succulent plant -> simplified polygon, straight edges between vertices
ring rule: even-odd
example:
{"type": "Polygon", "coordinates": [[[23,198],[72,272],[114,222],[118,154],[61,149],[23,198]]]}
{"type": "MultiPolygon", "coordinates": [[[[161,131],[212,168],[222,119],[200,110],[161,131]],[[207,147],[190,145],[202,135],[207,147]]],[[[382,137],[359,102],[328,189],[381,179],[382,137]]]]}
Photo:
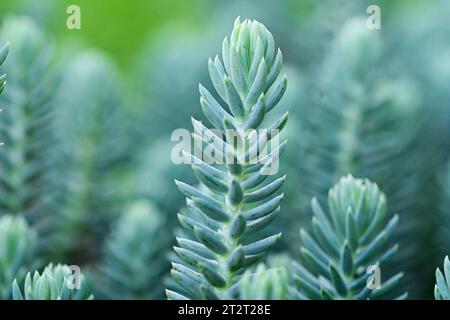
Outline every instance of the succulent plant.
{"type": "MultiPolygon", "coordinates": [[[[218,56],[208,62],[210,77],[220,100],[216,99],[206,88],[200,85],[200,103],[204,114],[216,130],[225,134],[232,131],[247,149],[235,145],[235,137],[213,138],[212,131],[193,118],[194,140],[213,148],[215,155],[226,155],[231,161],[213,164],[209,160],[195,158],[192,168],[201,185],[196,187],[177,181],[177,186],[187,198],[188,213],[179,215],[179,220],[187,235],[176,238],[178,243],[174,249],[180,260],[173,262],[172,276],[178,286],[166,291],[169,299],[225,299],[235,297],[241,274],[252,265],[261,260],[268,249],[276,243],[281,234],[266,235],[261,233],[277,216],[283,195],[278,193],[285,180],[285,176],[277,179],[271,179],[265,184],[271,166],[275,165],[276,157],[285,146],[286,140],[269,151],[264,162],[261,152],[264,142],[252,139],[252,129],[274,129],[267,140],[280,139],[278,134],[287,122],[287,113],[283,115],[273,124],[269,126],[263,122],[267,115],[277,104],[285,92],[287,83],[286,76],[278,79],[282,64],[281,50],[276,50],[273,36],[260,22],[247,20],[241,21],[237,18],[230,38],[224,38],[222,49],[222,62],[218,56]],[[211,145],[208,138],[214,141],[211,145]]],[[[185,152],[182,157],[195,157],[185,152]]]]}

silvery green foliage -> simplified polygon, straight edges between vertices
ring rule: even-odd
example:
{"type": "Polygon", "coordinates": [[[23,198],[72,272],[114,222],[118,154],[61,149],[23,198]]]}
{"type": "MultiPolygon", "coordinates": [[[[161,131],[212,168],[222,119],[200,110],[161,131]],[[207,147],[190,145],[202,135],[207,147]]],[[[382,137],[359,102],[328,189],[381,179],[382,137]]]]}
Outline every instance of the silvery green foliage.
{"type": "MultiPolygon", "coordinates": [[[[349,175],[340,179],[338,184],[330,190],[328,198],[328,211],[324,210],[315,198],[311,201],[314,215],[312,221],[312,233],[301,230],[302,245],[301,250],[302,264],[295,263],[296,280],[298,287],[297,298],[304,299],[373,299],[391,297],[403,274],[399,273],[389,278],[384,278],[383,268],[386,262],[396,254],[399,245],[391,245],[389,240],[395,227],[398,223],[398,216],[388,217],[386,210],[386,198],[377,185],[367,180],[355,179],[349,175]],[[381,287],[373,290],[367,284],[367,280],[372,274],[367,269],[371,266],[379,266],[381,273],[381,287]]],[[[405,294],[398,298],[406,298],[405,294]]]]}
{"type": "Polygon", "coordinates": [[[93,295],[89,293],[86,285],[84,276],[81,272],[78,279],[76,279],[70,267],[66,265],[58,264],[55,267],[53,264],[49,264],[41,273],[35,271],[32,276],[30,272],[26,275],[23,286],[23,290],[21,290],[17,280],[14,280],[12,287],[13,300],[80,300],[93,299],[93,295]],[[80,282],[76,284],[78,280],[80,282]]]}
{"type": "Polygon", "coordinates": [[[20,279],[24,276],[34,257],[36,240],[36,236],[34,230],[30,228],[25,220],[22,216],[17,216],[5,215],[0,218],[0,300],[8,299],[12,296],[10,291],[12,281],[16,278],[20,279]]]}
{"type": "MultiPolygon", "coordinates": [[[[307,103],[300,116],[299,146],[300,168],[297,178],[302,180],[299,199],[299,203],[307,204],[312,197],[316,197],[321,205],[325,204],[328,189],[337,182],[340,177],[349,173],[357,177],[370,179],[379,185],[389,196],[392,210],[399,213],[404,222],[396,231],[397,239],[405,244],[404,249],[398,253],[398,261],[418,261],[418,239],[421,233],[422,221],[421,217],[423,204],[420,195],[425,191],[423,177],[426,168],[424,161],[428,154],[418,152],[422,110],[420,89],[408,78],[395,75],[386,75],[390,68],[385,57],[381,33],[376,30],[367,30],[365,18],[354,18],[347,21],[337,35],[323,64],[317,86],[320,92],[311,98],[311,103],[307,103]]],[[[418,279],[412,279],[406,283],[415,283],[418,279]]],[[[412,276],[412,272],[407,272],[406,276],[412,276]]]]}
{"type": "MultiPolygon", "coordinates": [[[[9,45],[7,44],[0,49],[0,66],[3,64],[6,59],[7,56],[9,51],[9,45]]],[[[5,87],[6,83],[6,74],[0,73],[0,93],[2,93],[5,87]]]]}
{"type": "Polygon", "coordinates": [[[259,21],[266,21],[266,27],[270,29],[272,34],[276,35],[277,43],[279,47],[283,48],[283,56],[285,61],[291,61],[299,55],[304,55],[303,50],[298,50],[298,46],[304,41],[303,33],[292,32],[292,30],[298,31],[298,19],[303,17],[304,10],[294,8],[293,4],[286,1],[279,1],[275,7],[271,0],[259,0],[257,7],[253,0],[220,0],[210,5],[210,20],[204,25],[216,31],[213,32],[222,34],[228,30],[230,21],[235,18],[238,11],[241,16],[250,16],[259,21]],[[302,37],[297,36],[302,33],[302,37]]]}
{"type": "Polygon", "coordinates": [[[100,271],[105,278],[105,285],[102,291],[105,297],[113,299],[160,299],[163,295],[162,280],[164,273],[169,270],[166,254],[168,247],[168,235],[170,231],[165,228],[165,222],[158,210],[148,200],[139,200],[133,203],[130,207],[117,222],[106,242],[103,262],[100,271]]]}
{"type": "Polygon", "coordinates": [[[39,223],[48,213],[49,198],[52,190],[48,172],[52,164],[52,147],[54,143],[52,131],[52,99],[55,86],[50,72],[51,62],[50,51],[47,39],[37,26],[27,18],[19,17],[5,19],[0,32],[0,37],[10,40],[10,48],[13,52],[0,69],[8,74],[8,89],[1,97],[0,101],[4,110],[0,120],[1,141],[5,144],[0,150],[0,208],[2,212],[14,214],[22,213],[33,225],[39,223]]]}
{"type": "Polygon", "coordinates": [[[65,70],[57,100],[58,106],[56,113],[56,130],[60,148],[60,159],[57,171],[61,178],[58,217],[50,227],[50,232],[56,231],[55,238],[47,243],[59,243],[57,250],[52,251],[57,257],[70,255],[77,263],[95,258],[100,250],[99,245],[106,235],[111,224],[118,215],[121,206],[120,187],[121,177],[118,169],[125,163],[127,143],[123,128],[124,119],[122,116],[119,77],[112,63],[100,53],[93,51],[86,51],[70,60],[65,70]]]}
{"type": "MultiPolygon", "coordinates": [[[[195,175],[201,183],[200,189],[178,181],[177,185],[187,198],[188,209],[186,214],[179,214],[179,220],[186,234],[177,238],[178,245],[173,248],[180,259],[172,263],[172,276],[177,285],[166,292],[169,299],[229,299],[237,296],[239,278],[246,269],[261,259],[270,247],[276,243],[281,234],[261,235],[259,231],[270,225],[277,215],[283,195],[276,195],[284,182],[285,177],[278,178],[263,186],[263,182],[268,176],[264,174],[270,161],[264,165],[260,162],[253,165],[246,159],[244,164],[210,165],[202,161],[192,166],[195,175]]],[[[218,95],[229,106],[226,111],[207,89],[200,85],[200,101],[203,112],[213,127],[223,132],[227,129],[236,129],[242,140],[248,142],[248,128],[268,128],[261,125],[265,117],[277,104],[284,93],[287,83],[286,76],[277,81],[283,59],[280,50],[276,50],[274,40],[269,31],[259,22],[246,20],[242,22],[237,18],[230,38],[224,38],[222,50],[223,65],[218,56],[208,63],[211,78],[218,95]]],[[[193,119],[194,131],[194,139],[202,139],[204,127],[199,121],[193,119]]],[[[269,128],[282,130],[287,120],[287,114],[285,114],[269,128]]],[[[231,156],[238,158],[243,156],[242,151],[233,148],[230,152],[231,156]]],[[[229,144],[234,145],[233,141],[223,141],[220,137],[215,140],[222,146],[229,144]]],[[[216,145],[215,152],[222,153],[221,148],[216,145]]],[[[286,146],[283,141],[279,148],[286,146]]]]}
{"type": "Polygon", "coordinates": [[[450,300],[450,261],[448,257],[447,255],[444,261],[443,274],[439,268],[436,269],[436,284],[434,288],[434,295],[436,300],[450,300]]]}
{"type": "Polygon", "coordinates": [[[244,273],[240,282],[240,299],[247,300],[285,300],[289,298],[290,268],[291,262],[289,258],[284,256],[275,256],[270,258],[267,263],[259,263],[255,268],[248,270],[244,273]]]}

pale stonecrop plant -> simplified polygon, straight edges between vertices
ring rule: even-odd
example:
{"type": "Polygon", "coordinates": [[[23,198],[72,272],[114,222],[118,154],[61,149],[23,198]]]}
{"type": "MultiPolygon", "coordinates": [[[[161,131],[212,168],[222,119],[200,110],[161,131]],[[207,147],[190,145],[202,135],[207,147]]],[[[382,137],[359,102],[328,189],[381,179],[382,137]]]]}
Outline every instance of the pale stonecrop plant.
{"type": "Polygon", "coordinates": [[[58,242],[60,246],[48,248],[56,258],[61,259],[69,256],[79,262],[88,261],[98,256],[101,242],[106,236],[111,225],[116,219],[120,211],[119,179],[112,181],[120,166],[124,163],[126,143],[126,136],[123,131],[123,124],[119,77],[112,62],[102,54],[92,49],[78,55],[66,65],[57,98],[59,108],[55,109],[56,131],[59,144],[59,165],[55,171],[60,176],[65,176],[65,179],[59,179],[59,188],[57,217],[50,226],[50,232],[53,237],[48,243],[58,242]]]}
{"type": "Polygon", "coordinates": [[[67,265],[59,264],[55,266],[51,263],[40,273],[36,270],[31,276],[31,272],[27,274],[23,285],[23,291],[21,291],[17,280],[14,280],[12,287],[12,292],[13,300],[80,300],[93,299],[93,295],[89,293],[89,289],[86,284],[84,275],[82,273],[78,274],[73,273],[73,270],[67,265]]]}
{"type": "Polygon", "coordinates": [[[32,20],[24,17],[15,17],[4,20],[0,31],[0,35],[10,40],[10,48],[15,54],[11,54],[4,66],[8,76],[8,88],[2,96],[0,100],[4,109],[0,122],[0,129],[1,139],[4,145],[0,150],[0,209],[6,213],[17,214],[23,214],[32,225],[40,224],[48,214],[48,208],[52,189],[49,174],[52,162],[52,148],[54,144],[52,133],[52,99],[55,88],[51,71],[51,62],[50,47],[45,36],[32,20]]]}
{"type": "MultiPolygon", "coordinates": [[[[235,159],[243,159],[226,165],[212,165],[197,159],[192,168],[201,185],[197,188],[177,181],[177,185],[187,198],[188,209],[186,214],[179,214],[178,218],[185,232],[177,238],[178,245],[173,248],[179,259],[173,262],[171,274],[176,285],[166,291],[168,299],[229,299],[237,296],[239,278],[246,269],[260,260],[271,246],[275,244],[281,234],[263,235],[259,232],[272,223],[277,215],[283,195],[276,195],[285,180],[285,176],[263,184],[267,177],[266,173],[272,161],[252,163],[243,150],[234,146],[234,138],[223,141],[220,135],[215,135],[198,121],[193,118],[194,132],[194,141],[205,139],[204,143],[210,146],[214,140],[213,148],[216,154],[223,154],[223,147],[233,145],[227,149],[227,155],[235,159]]],[[[283,115],[271,126],[261,126],[265,117],[278,103],[285,91],[288,82],[285,76],[277,81],[282,65],[281,50],[276,50],[273,35],[259,22],[246,20],[242,22],[238,18],[235,22],[233,31],[230,38],[223,41],[222,51],[223,65],[219,57],[209,61],[210,77],[218,95],[228,107],[229,111],[205,88],[200,85],[200,101],[203,112],[213,127],[224,133],[228,129],[234,129],[243,145],[250,145],[248,129],[266,128],[281,130],[287,122],[287,113],[283,115]]],[[[286,140],[275,149],[270,150],[269,156],[282,150],[286,140]]]]}
{"type": "Polygon", "coordinates": [[[416,177],[416,169],[413,165],[421,162],[416,159],[410,163],[406,161],[407,157],[418,155],[410,152],[418,133],[420,108],[418,90],[409,79],[402,78],[390,81],[379,66],[384,60],[383,42],[380,34],[367,29],[365,19],[361,18],[353,18],[348,21],[338,33],[322,66],[317,86],[313,92],[318,91],[300,115],[301,155],[304,159],[299,165],[301,171],[299,176],[304,182],[301,187],[306,199],[317,197],[321,204],[325,203],[328,190],[341,176],[351,173],[356,176],[371,179],[389,191],[395,198],[393,205],[402,209],[411,206],[410,195],[418,183],[414,179],[406,189],[404,182],[416,177]]]}
{"type": "MultiPolygon", "coordinates": [[[[450,160],[443,171],[443,173],[438,176],[439,181],[439,185],[441,192],[439,202],[439,208],[437,218],[436,220],[439,222],[438,230],[434,232],[435,247],[439,247],[439,252],[442,256],[447,254],[450,247],[450,160]]],[[[442,257],[438,258],[442,260],[442,257]]]]}
{"type": "Polygon", "coordinates": [[[299,187],[299,204],[306,207],[312,197],[316,197],[321,205],[326,204],[327,192],[338,180],[341,176],[351,173],[356,177],[366,178],[378,184],[389,196],[391,209],[398,213],[403,222],[395,232],[396,239],[401,243],[409,244],[399,251],[392,265],[400,265],[400,261],[409,261],[406,277],[414,277],[414,281],[410,278],[405,284],[416,283],[411,287],[419,288],[422,282],[416,278],[424,275],[412,266],[422,257],[433,250],[421,250],[421,255],[417,254],[420,237],[427,227],[421,216],[423,209],[420,195],[427,191],[423,180],[427,170],[425,160],[428,155],[418,148],[423,110],[419,87],[409,78],[398,74],[387,62],[382,33],[367,29],[365,18],[355,17],[347,21],[337,33],[318,75],[318,84],[311,92],[319,91],[320,95],[314,93],[310,103],[306,103],[298,119],[301,139],[296,139],[300,144],[299,178],[302,182],[299,187]],[[393,69],[389,77],[386,73],[386,69],[393,69]],[[411,201],[416,196],[416,201],[411,201]]]}
{"type": "MultiPolygon", "coordinates": [[[[392,258],[398,249],[398,245],[391,245],[388,241],[394,229],[398,223],[398,215],[389,218],[386,211],[386,198],[375,183],[365,180],[356,179],[349,175],[344,177],[330,190],[328,198],[328,213],[324,210],[315,198],[312,201],[312,210],[314,215],[312,221],[312,234],[301,229],[302,248],[301,246],[302,264],[294,263],[295,277],[298,287],[296,297],[300,299],[372,299],[392,297],[399,282],[402,277],[402,272],[387,279],[382,278],[379,289],[376,282],[376,267],[380,270],[382,275],[386,261],[392,258]]],[[[396,298],[407,298],[405,294],[396,298]]]]}
{"type": "Polygon", "coordinates": [[[98,284],[102,293],[106,298],[117,299],[159,299],[164,295],[162,278],[167,270],[167,256],[163,253],[168,247],[168,238],[164,229],[165,221],[157,208],[150,202],[146,200],[136,200],[117,222],[105,243],[104,255],[100,270],[103,285],[98,284]]]}
{"type": "Polygon", "coordinates": [[[291,280],[290,271],[290,267],[292,262],[289,257],[282,255],[276,255],[269,258],[266,263],[260,263],[254,268],[245,272],[242,277],[240,283],[240,293],[239,298],[245,300],[286,300],[289,298],[290,290],[290,286],[289,284],[291,280]]]}

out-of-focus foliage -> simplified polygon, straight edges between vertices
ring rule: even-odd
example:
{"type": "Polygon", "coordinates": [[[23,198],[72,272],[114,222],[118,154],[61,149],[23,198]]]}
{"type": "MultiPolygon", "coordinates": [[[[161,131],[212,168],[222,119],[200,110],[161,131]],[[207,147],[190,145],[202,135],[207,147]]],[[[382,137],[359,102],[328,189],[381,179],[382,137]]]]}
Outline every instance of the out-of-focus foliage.
{"type": "Polygon", "coordinates": [[[425,169],[424,156],[417,147],[421,131],[421,96],[417,85],[409,78],[404,75],[390,72],[390,63],[383,49],[384,42],[381,34],[367,29],[365,18],[353,18],[345,23],[332,42],[328,53],[317,77],[317,83],[312,85],[310,99],[299,115],[300,127],[296,141],[299,147],[298,157],[302,159],[298,165],[297,179],[302,180],[299,203],[304,207],[312,197],[317,197],[320,204],[325,204],[327,191],[342,175],[349,173],[361,178],[369,178],[378,184],[389,196],[391,209],[400,214],[405,220],[398,233],[409,241],[409,247],[397,254],[402,260],[409,259],[415,254],[409,249],[417,245],[413,234],[417,220],[419,201],[411,202],[411,196],[417,197],[422,191],[423,173],[425,169]]]}
{"type": "MultiPolygon", "coordinates": [[[[383,76],[383,69],[378,66],[386,60],[381,56],[382,45],[379,35],[367,30],[364,19],[356,19],[348,21],[335,40],[328,57],[320,73],[319,90],[311,105],[305,107],[300,118],[301,124],[299,134],[303,138],[297,140],[300,145],[300,154],[301,159],[299,176],[305,180],[301,187],[305,189],[303,195],[308,199],[316,195],[322,204],[327,190],[343,174],[352,173],[358,176],[371,178],[392,191],[398,193],[398,201],[409,201],[402,198],[403,190],[398,188],[396,184],[411,175],[415,176],[416,165],[405,166],[405,158],[415,154],[405,153],[415,141],[418,129],[418,106],[420,102],[416,88],[408,79],[398,78],[394,81],[383,76]]],[[[398,204],[396,199],[396,206],[402,207],[402,203],[398,204]]]]}
{"type": "Polygon", "coordinates": [[[21,279],[25,276],[27,269],[31,267],[36,258],[35,254],[36,238],[36,234],[28,225],[24,218],[20,216],[16,217],[9,215],[5,215],[0,218],[0,299],[9,299],[11,295],[11,283],[16,278],[21,279]]]}
{"type": "MultiPolygon", "coordinates": [[[[289,77],[289,86],[276,114],[266,116],[273,120],[288,108],[291,116],[281,136],[290,139],[280,164],[286,174],[283,206],[276,220],[265,232],[283,231],[283,235],[261,266],[250,269],[244,276],[245,297],[286,297],[286,289],[280,273],[271,270],[285,270],[292,278],[292,267],[272,262],[272,253],[288,252],[296,261],[300,242],[299,227],[313,235],[310,203],[313,196],[324,209],[327,204],[327,192],[342,176],[350,173],[357,178],[368,178],[379,185],[389,200],[388,212],[399,213],[400,221],[391,238],[400,248],[382,270],[383,275],[406,271],[398,292],[408,291],[410,298],[429,298],[433,297],[434,271],[450,252],[450,174],[445,168],[450,156],[450,89],[448,1],[402,0],[322,0],[260,0],[133,1],[125,4],[120,0],[101,1],[81,0],[1,0],[0,5],[0,47],[10,42],[8,58],[3,62],[6,50],[0,53],[0,103],[3,110],[0,117],[0,208],[0,215],[11,214],[21,221],[27,220],[30,235],[37,233],[26,260],[5,277],[0,269],[0,298],[10,298],[12,278],[22,285],[24,274],[40,267],[29,263],[60,261],[77,265],[99,282],[94,291],[99,298],[159,298],[170,267],[167,257],[176,258],[169,248],[174,235],[192,240],[187,233],[177,229],[177,212],[187,213],[185,199],[176,189],[174,178],[194,184],[189,166],[174,164],[171,160],[171,132],[178,128],[190,128],[191,116],[206,123],[198,99],[197,82],[203,82],[212,93],[205,62],[212,59],[235,16],[257,19],[266,25],[283,51],[284,71],[289,77]],[[82,30],[68,30],[65,25],[68,4],[77,4],[81,7],[82,30]],[[365,25],[367,6],[380,5],[382,30],[368,30],[365,25]],[[136,214],[135,202],[150,204],[147,213],[136,214]],[[127,260],[126,248],[140,253],[127,260]],[[259,267],[261,281],[251,281],[259,267]],[[126,269],[137,270],[134,275],[126,275],[126,269]],[[143,264],[159,266],[145,269],[143,264]]],[[[445,297],[445,287],[440,276],[438,280],[439,297],[445,297]]],[[[2,264],[13,265],[9,254],[2,264]]],[[[445,266],[441,273],[448,283],[445,266]]]]}
{"type": "Polygon", "coordinates": [[[105,243],[104,259],[100,270],[103,277],[104,285],[101,289],[105,298],[118,299],[158,299],[163,297],[163,285],[162,278],[169,265],[168,260],[161,250],[168,246],[166,245],[171,237],[170,230],[164,227],[164,220],[159,211],[149,201],[141,200],[133,203],[118,221],[105,243]]]}
{"type": "Polygon", "coordinates": [[[37,271],[34,272],[32,276],[30,272],[26,275],[23,286],[23,290],[20,289],[18,282],[15,279],[12,286],[12,294],[14,300],[78,300],[93,299],[93,296],[89,293],[85,283],[85,279],[83,274],[74,274],[70,266],[58,264],[56,266],[50,264],[45,267],[41,274],[37,271]]]}
{"type": "Polygon", "coordinates": [[[12,53],[1,68],[8,74],[8,88],[1,97],[0,102],[4,107],[0,122],[1,139],[4,144],[0,151],[0,191],[0,211],[15,214],[23,213],[31,224],[40,224],[49,213],[49,203],[53,191],[52,187],[53,183],[50,179],[50,169],[53,164],[54,154],[54,138],[52,132],[52,100],[56,88],[50,72],[51,61],[48,41],[36,24],[30,18],[9,18],[4,22],[0,31],[0,37],[8,39],[12,53]]]}
{"type": "Polygon", "coordinates": [[[201,27],[201,18],[210,6],[209,1],[205,0],[194,0],[187,2],[183,0],[172,0],[168,2],[157,2],[145,0],[136,0],[124,4],[122,0],[108,0],[108,4],[101,1],[81,0],[2,0],[0,4],[0,19],[13,13],[15,14],[31,16],[35,21],[39,21],[42,27],[56,39],[60,43],[83,42],[90,46],[109,52],[117,58],[121,65],[130,65],[134,64],[130,58],[130,53],[138,51],[142,47],[142,43],[147,36],[157,37],[162,25],[175,21],[181,21],[184,27],[193,28],[201,27]],[[81,8],[82,20],[82,32],[73,31],[66,28],[66,20],[68,16],[66,10],[69,5],[77,5],[81,8]]]}
{"type": "MultiPolygon", "coordinates": [[[[213,127],[221,132],[222,136],[216,135],[196,119],[192,118],[194,129],[194,141],[207,145],[209,140],[215,141],[214,153],[225,162],[225,154],[235,160],[233,164],[210,164],[191,155],[192,150],[181,150],[183,158],[190,157],[194,174],[201,185],[197,188],[177,180],[177,185],[187,199],[186,215],[179,214],[178,218],[187,236],[177,238],[178,246],[173,249],[180,259],[173,262],[171,274],[177,285],[166,291],[169,299],[222,299],[235,297],[240,275],[248,268],[263,258],[265,254],[276,242],[282,234],[265,235],[261,233],[277,216],[283,195],[277,195],[286,177],[274,179],[263,185],[270,171],[278,164],[278,157],[286,142],[279,144],[262,157],[263,143],[250,137],[251,129],[264,128],[282,130],[287,121],[287,112],[271,125],[263,123],[266,116],[278,103],[286,90],[287,80],[285,76],[279,77],[282,65],[281,51],[276,48],[273,36],[260,22],[236,18],[231,36],[224,39],[222,46],[222,60],[218,55],[208,61],[208,70],[216,93],[222,100],[216,100],[212,94],[200,84],[200,102],[203,113],[213,127]],[[238,132],[243,144],[248,146],[253,153],[247,154],[235,145],[234,138],[225,134],[225,130],[233,128],[238,132]],[[219,101],[223,101],[227,106],[226,110],[219,101]]],[[[278,133],[271,133],[269,140],[279,138],[278,133]]]]}
{"type": "Polygon", "coordinates": [[[175,165],[171,160],[171,154],[172,144],[167,143],[168,137],[156,139],[143,150],[141,155],[137,158],[134,171],[130,180],[131,196],[135,199],[150,199],[157,207],[167,217],[166,226],[175,227],[176,223],[175,215],[185,203],[185,197],[180,192],[173,192],[174,184],[174,180],[177,179],[192,183],[195,181],[191,174],[188,166],[175,165]]]}
{"type": "MultiPolygon", "coordinates": [[[[396,70],[400,70],[414,80],[422,96],[421,103],[421,109],[422,129],[417,140],[418,152],[426,157],[425,168],[420,184],[420,192],[414,197],[415,201],[411,202],[409,210],[413,215],[409,222],[410,230],[404,233],[400,243],[404,250],[398,258],[399,263],[406,260],[410,261],[405,271],[406,278],[412,275],[406,282],[411,284],[409,291],[413,293],[412,297],[431,296],[428,283],[433,282],[433,272],[436,266],[441,264],[443,257],[449,253],[449,247],[443,242],[440,231],[445,224],[439,213],[442,202],[441,196],[445,172],[444,168],[449,158],[450,152],[450,93],[444,84],[450,80],[450,66],[446,57],[450,49],[450,42],[447,36],[449,29],[448,19],[449,1],[435,1],[435,6],[430,6],[424,1],[418,1],[417,5],[403,6],[390,21],[389,34],[387,38],[387,45],[390,57],[394,61],[396,70]]],[[[411,197],[410,192],[405,192],[404,197],[411,197]]],[[[447,214],[449,209],[444,209],[447,214]]]]}
{"type": "Polygon", "coordinates": [[[190,124],[190,117],[201,118],[201,110],[198,106],[197,82],[206,82],[208,71],[204,66],[210,54],[214,53],[209,42],[204,42],[203,37],[209,37],[206,33],[201,37],[197,35],[187,33],[173,36],[174,31],[168,29],[155,41],[151,41],[143,52],[139,75],[141,79],[139,85],[143,94],[142,107],[138,112],[138,121],[143,124],[135,128],[140,131],[141,141],[150,136],[155,137],[163,136],[167,140],[176,128],[187,128],[190,124]],[[167,112],[168,109],[176,111],[176,116],[171,112],[167,112]]]}
{"type": "Polygon", "coordinates": [[[127,152],[127,137],[124,131],[124,119],[121,107],[121,88],[116,71],[110,61],[100,53],[89,51],[81,54],[71,61],[65,69],[57,100],[56,121],[56,134],[59,140],[59,163],[55,170],[57,175],[66,177],[59,180],[60,192],[58,199],[60,203],[51,227],[55,233],[53,241],[59,242],[59,247],[48,249],[58,254],[74,257],[79,261],[88,261],[97,255],[103,240],[111,224],[118,216],[123,195],[119,192],[123,175],[120,170],[130,155],[127,152]]]}

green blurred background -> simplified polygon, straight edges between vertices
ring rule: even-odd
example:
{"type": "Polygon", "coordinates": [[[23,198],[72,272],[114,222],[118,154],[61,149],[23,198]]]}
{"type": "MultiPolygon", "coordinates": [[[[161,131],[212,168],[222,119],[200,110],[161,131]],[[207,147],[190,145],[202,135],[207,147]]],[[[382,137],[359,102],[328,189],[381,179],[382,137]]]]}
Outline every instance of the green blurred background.
{"type": "Polygon", "coordinates": [[[143,0],[125,1],[118,0],[104,1],[68,1],[64,0],[60,1],[48,0],[41,1],[13,0],[4,0],[1,5],[1,15],[32,15],[40,24],[57,42],[76,41],[83,41],[86,45],[102,49],[109,53],[122,65],[126,66],[131,61],[130,56],[135,55],[138,50],[142,49],[142,44],[148,35],[155,36],[164,25],[173,22],[179,23],[183,29],[188,28],[196,29],[202,27],[202,20],[211,5],[210,1],[147,1],[143,0]],[[71,31],[66,28],[66,8],[70,5],[77,5],[81,8],[82,18],[82,29],[71,31]]]}
{"type": "MultiPolygon", "coordinates": [[[[155,38],[162,29],[169,25],[176,25],[179,30],[197,32],[202,29],[213,29],[217,27],[211,19],[211,12],[226,10],[225,15],[233,17],[241,15],[244,17],[252,12],[251,6],[257,6],[256,13],[260,11],[269,13],[272,7],[276,13],[278,6],[288,11],[290,15],[289,19],[300,20],[304,17],[310,15],[320,1],[308,0],[260,1],[191,0],[193,1],[173,0],[168,1],[136,0],[129,1],[121,0],[95,1],[85,0],[44,0],[40,1],[24,0],[3,0],[0,6],[0,18],[9,15],[30,15],[59,43],[74,41],[82,41],[87,46],[102,49],[115,58],[121,66],[127,67],[137,52],[143,48],[143,43],[149,38],[155,38]],[[73,4],[81,7],[82,17],[82,30],[71,30],[66,29],[66,8],[73,4]]],[[[394,9],[408,9],[429,5],[427,0],[401,0],[397,1],[377,0],[369,3],[381,5],[383,9],[383,14],[391,14],[394,9]]],[[[336,1],[341,3],[332,8],[346,6],[352,1],[336,1]]],[[[362,10],[366,1],[360,1],[362,10]]],[[[271,24],[270,18],[267,24],[271,24]]]]}

